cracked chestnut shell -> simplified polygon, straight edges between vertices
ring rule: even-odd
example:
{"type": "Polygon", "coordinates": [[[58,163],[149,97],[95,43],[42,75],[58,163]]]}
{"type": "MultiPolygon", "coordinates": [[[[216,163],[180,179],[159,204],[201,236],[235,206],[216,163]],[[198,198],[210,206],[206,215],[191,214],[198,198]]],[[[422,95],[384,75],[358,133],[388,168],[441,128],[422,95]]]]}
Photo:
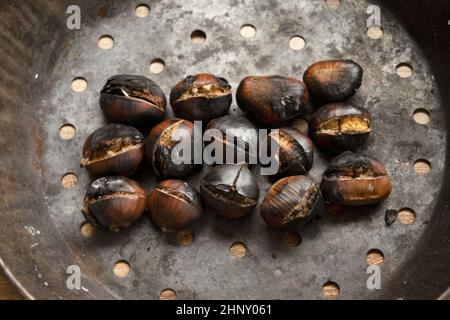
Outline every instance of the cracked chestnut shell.
{"type": "Polygon", "coordinates": [[[307,177],[299,175],[284,178],[275,183],[268,192],[260,208],[261,215],[266,223],[275,228],[279,229],[296,220],[305,220],[309,218],[321,196],[319,188],[314,181],[307,177]]]}
{"type": "Polygon", "coordinates": [[[158,120],[162,119],[165,113],[167,103],[165,94],[159,86],[153,81],[143,76],[129,75],[117,75],[108,79],[100,94],[100,106],[105,116],[109,122],[132,124],[140,124],[154,120],[158,120]]]}
{"type": "Polygon", "coordinates": [[[306,71],[304,75],[304,81],[311,95],[318,98],[323,101],[333,102],[342,101],[352,96],[362,83],[363,74],[363,70],[361,66],[352,60],[329,60],[318,62],[310,66],[306,71]]]}
{"type": "Polygon", "coordinates": [[[187,176],[195,169],[194,158],[194,124],[189,121],[175,118],[164,121],[155,127],[154,127],[147,139],[146,150],[146,159],[152,166],[156,174],[160,177],[181,178],[187,176]],[[189,161],[183,161],[183,154],[180,154],[180,143],[191,143],[191,149],[189,161]]]}
{"type": "Polygon", "coordinates": [[[135,128],[119,124],[110,124],[99,129],[89,135],[84,144],[82,154],[81,166],[87,169],[90,173],[98,175],[112,173],[124,176],[129,176],[136,172],[144,157],[144,147],[145,141],[143,135],[135,128]]]}
{"type": "Polygon", "coordinates": [[[246,165],[222,165],[211,169],[201,182],[201,195],[206,208],[210,211],[227,218],[236,219],[241,218],[251,213],[258,203],[260,193],[258,185],[256,180],[246,165]]]}
{"type": "Polygon", "coordinates": [[[304,110],[309,98],[308,92],[304,83],[300,80],[293,78],[278,76],[250,76],[243,79],[238,87],[236,96],[239,107],[247,113],[250,118],[263,125],[272,126],[282,125],[298,116],[304,110]]]}
{"type": "Polygon", "coordinates": [[[314,113],[309,123],[310,135],[316,145],[329,151],[336,153],[340,153],[349,150],[354,151],[364,144],[371,132],[371,114],[365,109],[346,102],[344,103],[334,103],[326,105],[322,107],[314,113]]]}
{"type": "Polygon", "coordinates": [[[173,87],[170,94],[170,102],[176,116],[185,119],[192,121],[203,121],[208,122],[213,119],[227,114],[232,102],[231,87],[226,79],[218,77],[214,75],[205,73],[201,73],[194,76],[190,75],[173,87]]]}
{"type": "Polygon", "coordinates": [[[347,151],[333,159],[324,174],[321,183],[321,188],[324,200],[329,203],[333,203],[346,206],[354,206],[375,204],[380,202],[388,197],[392,189],[391,180],[384,165],[379,161],[371,156],[347,151]]]}
{"type": "Polygon", "coordinates": [[[160,183],[153,188],[148,195],[148,212],[153,223],[164,232],[173,232],[181,230],[187,227],[198,219],[199,219],[203,211],[199,192],[189,184],[181,180],[167,180],[160,183]]]}
{"type": "Polygon", "coordinates": [[[314,160],[314,147],[312,141],[306,136],[294,128],[286,127],[270,133],[267,140],[269,149],[275,146],[275,159],[278,163],[279,167],[278,172],[278,176],[283,176],[304,175],[312,168],[314,160]]]}
{"type": "Polygon", "coordinates": [[[240,116],[228,115],[213,120],[209,123],[206,129],[208,133],[211,133],[211,142],[205,142],[205,153],[208,153],[208,148],[213,147],[213,144],[221,143],[223,152],[223,162],[219,164],[225,164],[248,163],[252,159],[257,159],[258,135],[258,129],[254,124],[244,117],[240,116]],[[228,158],[234,161],[227,161],[228,158]]]}
{"type": "Polygon", "coordinates": [[[82,212],[86,220],[91,223],[99,226],[108,227],[112,230],[116,230],[128,226],[139,218],[145,210],[146,204],[146,195],[144,190],[139,186],[137,182],[127,178],[119,176],[102,177],[91,184],[85,196],[82,212]]]}

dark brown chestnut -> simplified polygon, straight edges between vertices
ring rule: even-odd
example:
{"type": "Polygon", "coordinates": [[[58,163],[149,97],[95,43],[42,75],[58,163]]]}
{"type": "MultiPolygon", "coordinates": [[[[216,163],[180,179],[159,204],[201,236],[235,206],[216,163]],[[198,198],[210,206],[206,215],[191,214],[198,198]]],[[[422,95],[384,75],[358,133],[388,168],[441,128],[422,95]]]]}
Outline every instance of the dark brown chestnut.
{"type": "Polygon", "coordinates": [[[371,131],[371,114],[365,109],[344,101],[344,103],[334,103],[326,105],[316,111],[310,120],[309,125],[309,130],[311,137],[317,146],[332,152],[339,153],[349,150],[354,151],[364,144],[368,137],[371,131]]]}
{"type": "Polygon", "coordinates": [[[374,158],[363,154],[354,153],[347,151],[333,159],[322,177],[321,188],[324,200],[328,203],[333,203],[348,206],[368,205],[378,203],[382,201],[388,197],[392,189],[391,180],[384,165],[374,158]]]}
{"type": "Polygon", "coordinates": [[[213,119],[220,117],[228,113],[232,100],[231,87],[226,79],[218,77],[214,75],[205,73],[201,73],[194,76],[188,76],[180,82],[171,90],[170,99],[171,105],[176,116],[192,121],[203,121],[208,122],[213,119]]]}
{"type": "Polygon", "coordinates": [[[143,136],[136,128],[118,124],[110,124],[97,130],[88,137],[85,142],[83,148],[83,157],[81,161],[81,166],[85,168],[91,173],[99,175],[110,173],[118,174],[124,176],[128,176],[135,173],[143,159],[144,155],[144,147],[145,141],[143,136]]]}
{"type": "Polygon", "coordinates": [[[296,220],[305,220],[310,217],[317,203],[321,197],[319,187],[309,177],[301,176],[293,176],[284,178],[275,183],[268,192],[260,208],[261,215],[267,224],[275,228],[279,229],[296,220]]]}
{"type": "Polygon", "coordinates": [[[155,120],[160,120],[164,117],[167,102],[165,94],[159,86],[153,81],[143,76],[129,75],[117,75],[108,79],[100,94],[100,106],[104,114],[108,121],[117,123],[134,124],[140,124],[155,120]]]}
{"type": "Polygon", "coordinates": [[[226,218],[237,219],[245,216],[252,212],[258,202],[260,193],[257,181],[248,168],[246,164],[241,165],[223,165],[212,168],[201,182],[201,195],[206,208],[210,211],[226,218]]]}
{"type": "Polygon", "coordinates": [[[139,218],[145,210],[146,204],[146,193],[135,181],[121,176],[102,177],[91,184],[85,196],[82,212],[88,222],[99,226],[108,227],[112,230],[116,230],[128,226],[139,218]]]}
{"type": "Polygon", "coordinates": [[[268,136],[268,148],[275,147],[275,160],[278,161],[278,175],[281,176],[304,175],[312,168],[314,160],[314,148],[313,144],[309,138],[294,128],[286,127],[272,132],[268,136]]]}
{"type": "Polygon", "coordinates": [[[186,182],[179,180],[166,180],[155,186],[148,195],[148,212],[153,223],[164,232],[172,232],[181,230],[187,227],[201,217],[203,211],[199,192],[193,187],[186,182]]]}
{"type": "MultiPolygon", "coordinates": [[[[223,162],[219,163],[220,164],[226,163],[230,164],[250,162],[257,158],[258,144],[258,130],[255,125],[244,117],[228,115],[213,120],[209,123],[205,131],[212,134],[211,140],[215,141],[215,143],[222,143],[223,157],[223,162]]],[[[207,148],[210,143],[206,142],[207,148]]]]}
{"type": "Polygon", "coordinates": [[[295,118],[304,110],[309,99],[308,91],[304,83],[297,79],[279,76],[250,76],[243,79],[238,87],[236,96],[239,107],[247,113],[250,118],[263,125],[272,126],[270,127],[281,125],[295,118]]]}
{"type": "Polygon", "coordinates": [[[194,170],[196,166],[194,162],[194,124],[189,121],[175,118],[164,121],[155,127],[154,127],[147,139],[146,150],[146,159],[152,166],[156,174],[160,177],[181,178],[187,176],[194,170]],[[179,148],[180,143],[191,144],[191,152],[187,157],[179,148]]]}
{"type": "Polygon", "coordinates": [[[362,66],[351,60],[328,60],[315,63],[307,69],[304,75],[304,81],[311,95],[318,98],[323,101],[335,102],[345,100],[355,93],[355,91],[362,85],[363,71],[362,66]]]}

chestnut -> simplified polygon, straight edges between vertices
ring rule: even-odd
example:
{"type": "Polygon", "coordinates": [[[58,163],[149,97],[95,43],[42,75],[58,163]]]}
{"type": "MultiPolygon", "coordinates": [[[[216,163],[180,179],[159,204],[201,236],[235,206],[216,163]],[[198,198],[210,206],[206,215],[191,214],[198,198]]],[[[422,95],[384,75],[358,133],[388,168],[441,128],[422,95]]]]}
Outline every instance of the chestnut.
{"type": "Polygon", "coordinates": [[[314,160],[314,147],[312,141],[306,136],[296,129],[288,127],[278,129],[278,132],[271,132],[268,136],[268,148],[271,148],[273,144],[276,147],[275,158],[278,162],[278,175],[283,176],[304,175],[312,168],[314,160]]]}
{"type": "Polygon", "coordinates": [[[170,94],[170,102],[176,116],[185,119],[192,121],[203,121],[208,122],[213,119],[227,114],[232,102],[231,87],[226,79],[218,77],[214,75],[206,73],[202,73],[194,76],[190,75],[173,87],[170,94]]]}
{"type": "Polygon", "coordinates": [[[251,213],[258,203],[260,193],[257,181],[250,171],[247,165],[223,165],[212,168],[201,182],[201,195],[206,208],[210,211],[227,218],[236,219],[243,217],[251,213]]]}
{"type": "MultiPolygon", "coordinates": [[[[212,137],[209,137],[216,143],[221,143],[223,152],[223,163],[227,163],[229,164],[239,162],[248,163],[257,158],[258,144],[258,130],[256,126],[246,118],[241,116],[228,115],[212,120],[207,126],[206,131],[212,133],[212,137]],[[226,161],[230,159],[234,161],[226,161]]],[[[209,144],[207,141],[206,143],[207,147],[209,144]]]]}
{"type": "Polygon", "coordinates": [[[110,122],[129,124],[140,124],[155,120],[160,120],[164,117],[167,102],[165,94],[159,86],[153,81],[143,76],[129,75],[117,75],[108,79],[100,94],[100,106],[106,118],[110,122]]]}
{"type": "Polygon", "coordinates": [[[334,103],[326,105],[322,107],[314,113],[309,123],[310,135],[317,146],[336,153],[340,153],[349,150],[354,151],[364,144],[368,137],[371,131],[371,115],[366,109],[359,107],[347,102],[342,103],[334,103]]]}
{"type": "Polygon", "coordinates": [[[323,101],[334,102],[342,101],[350,97],[362,85],[363,71],[362,66],[351,60],[328,60],[315,63],[307,69],[304,75],[304,81],[311,95],[318,98],[323,101]]]}
{"type": "Polygon", "coordinates": [[[236,96],[239,107],[246,112],[251,119],[262,125],[273,126],[281,125],[297,117],[304,110],[309,99],[308,91],[305,85],[302,81],[297,79],[279,76],[250,76],[243,79],[238,87],[236,96]]]}
{"type": "Polygon", "coordinates": [[[146,193],[135,181],[121,176],[102,177],[91,184],[85,196],[82,212],[86,220],[91,223],[98,226],[108,227],[112,230],[116,230],[128,226],[139,218],[145,210],[146,204],[146,193]]]}
{"type": "Polygon", "coordinates": [[[110,173],[118,174],[124,176],[129,176],[136,172],[144,157],[144,147],[145,141],[143,135],[135,128],[119,124],[110,124],[99,129],[89,135],[84,144],[82,153],[83,157],[81,161],[81,166],[87,169],[90,173],[100,175],[110,173]]]}
{"type": "Polygon", "coordinates": [[[199,192],[189,184],[181,180],[167,180],[158,184],[152,189],[148,195],[148,212],[153,223],[164,232],[172,232],[182,230],[194,222],[201,216],[203,211],[199,192]]]}
{"type": "Polygon", "coordinates": [[[152,166],[156,174],[160,177],[181,178],[187,176],[195,169],[194,158],[194,124],[189,121],[175,118],[164,121],[155,127],[154,127],[147,138],[146,151],[146,159],[152,166]],[[189,155],[189,159],[183,159],[185,155],[181,153],[178,146],[182,143],[187,143],[191,144],[191,151],[189,155]]]}
{"type": "Polygon", "coordinates": [[[384,165],[374,158],[370,156],[347,151],[333,159],[324,174],[320,185],[324,200],[328,203],[333,203],[348,206],[368,205],[378,203],[387,198],[392,190],[391,180],[384,165]]]}
{"type": "Polygon", "coordinates": [[[279,229],[296,220],[305,220],[310,217],[321,196],[319,188],[314,181],[307,177],[299,175],[284,178],[275,183],[268,192],[260,208],[260,212],[262,217],[267,224],[275,228],[279,229]]]}

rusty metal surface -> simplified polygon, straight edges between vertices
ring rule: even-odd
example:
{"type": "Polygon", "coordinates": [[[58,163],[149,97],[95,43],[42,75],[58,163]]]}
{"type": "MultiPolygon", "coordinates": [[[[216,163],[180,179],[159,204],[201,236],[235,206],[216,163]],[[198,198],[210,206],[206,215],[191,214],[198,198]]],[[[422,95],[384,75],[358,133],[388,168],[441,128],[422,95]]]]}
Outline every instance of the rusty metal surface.
{"type": "MultiPolygon", "coordinates": [[[[138,298],[157,299],[162,289],[173,288],[180,299],[220,298],[307,299],[322,298],[321,286],[330,279],[340,285],[342,298],[437,298],[448,285],[445,278],[431,287],[424,281],[411,286],[411,279],[418,276],[410,266],[428,250],[436,252],[429,260],[429,278],[435,270],[441,277],[443,257],[449,248],[442,229],[432,236],[429,230],[440,224],[450,225],[449,217],[436,220],[450,200],[439,196],[446,180],[447,129],[446,114],[440,98],[448,94],[437,86],[445,74],[436,74],[425,53],[387,9],[383,10],[383,38],[371,41],[366,35],[367,1],[343,1],[338,9],[332,10],[321,1],[192,1],[151,1],[151,14],[143,20],[134,16],[135,3],[126,1],[78,1],[84,16],[81,31],[70,31],[65,28],[67,2],[24,1],[21,5],[9,0],[0,10],[2,19],[1,41],[10,43],[9,47],[1,46],[4,53],[0,91],[0,143],[3,151],[0,166],[0,211],[3,222],[0,227],[0,262],[28,298],[138,298]],[[342,216],[334,216],[322,210],[318,216],[300,231],[303,240],[299,248],[287,248],[283,243],[283,234],[267,228],[256,210],[251,217],[235,223],[208,214],[190,229],[196,237],[191,247],[179,247],[175,235],[163,235],[144,217],[129,229],[117,234],[101,231],[91,238],[83,238],[80,233],[82,198],[92,178],[79,167],[82,144],[89,133],[105,123],[98,104],[99,93],[107,78],[118,73],[144,74],[157,82],[168,96],[171,87],[188,74],[205,71],[217,74],[229,80],[235,91],[240,80],[246,76],[278,74],[300,78],[309,65],[320,59],[349,58],[359,62],[365,70],[364,84],[351,101],[369,109],[373,116],[374,130],[364,151],[383,161],[393,178],[393,194],[379,206],[346,211],[342,216]],[[386,260],[382,267],[382,290],[371,291],[366,288],[366,254],[372,247],[383,251],[386,260]],[[387,209],[412,208],[417,214],[415,224],[386,226],[383,215],[387,209]],[[83,290],[68,290],[66,268],[75,264],[81,266],[83,290]],[[235,241],[244,242],[248,248],[248,255],[240,261],[230,258],[229,247],[235,241]],[[131,274],[122,280],[112,274],[114,262],[125,259],[131,266],[131,274]],[[60,140],[58,130],[65,123],[72,123],[78,129],[75,138],[68,141],[60,140]],[[412,167],[417,159],[426,159],[433,165],[429,175],[417,176],[412,167]],[[417,108],[425,108],[432,114],[429,125],[415,124],[412,115],[417,108]],[[404,61],[414,67],[414,76],[402,80],[395,74],[395,67],[404,61]],[[60,178],[67,172],[75,173],[80,181],[74,189],[63,189],[60,178]],[[302,35],[307,41],[303,51],[292,51],[287,44],[293,35],[302,35]],[[89,86],[85,92],[76,93],[71,90],[71,81],[77,77],[87,78],[89,86]],[[156,75],[149,73],[149,62],[156,58],[164,59],[166,67],[163,73],[156,75]],[[242,38],[238,32],[243,24],[253,24],[258,31],[253,39],[242,38]],[[115,42],[111,50],[100,50],[96,41],[104,34],[112,36],[115,42]],[[190,33],[199,28],[207,34],[206,43],[199,45],[191,44],[190,33]],[[435,247],[423,248],[423,242],[434,236],[435,247]]],[[[315,165],[309,176],[318,182],[329,159],[317,151],[315,165]]],[[[148,190],[155,182],[154,173],[144,168],[134,178],[148,190]]],[[[273,180],[259,178],[262,199],[273,180]]],[[[198,187],[199,180],[207,171],[206,166],[202,173],[188,179],[198,187]]],[[[231,113],[241,113],[234,101],[231,113]]]]}

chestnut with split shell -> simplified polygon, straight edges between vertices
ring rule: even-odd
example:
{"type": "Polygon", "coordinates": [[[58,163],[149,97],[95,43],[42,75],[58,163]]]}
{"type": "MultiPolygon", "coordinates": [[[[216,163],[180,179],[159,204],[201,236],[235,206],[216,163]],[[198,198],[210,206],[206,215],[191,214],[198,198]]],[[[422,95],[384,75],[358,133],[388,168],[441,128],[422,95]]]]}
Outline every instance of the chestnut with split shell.
{"type": "Polygon", "coordinates": [[[309,99],[308,91],[304,83],[300,80],[293,78],[278,76],[250,76],[243,79],[238,87],[236,96],[239,107],[246,112],[251,119],[262,125],[273,127],[284,124],[300,115],[304,110],[309,99]]]}
{"type": "Polygon", "coordinates": [[[148,195],[148,212],[153,223],[164,232],[173,232],[181,230],[187,227],[201,217],[203,211],[199,192],[191,185],[181,180],[167,180],[158,184],[152,189],[148,195]]]}
{"type": "Polygon", "coordinates": [[[261,205],[260,212],[262,217],[267,224],[277,229],[280,229],[294,221],[299,220],[306,221],[312,214],[314,209],[321,197],[319,187],[308,177],[299,175],[284,178],[275,183],[270,189],[261,205]]]}
{"type": "Polygon", "coordinates": [[[166,111],[167,100],[165,94],[159,86],[153,81],[143,76],[131,75],[127,75],[123,74],[114,76],[109,79],[101,91],[100,98],[100,106],[106,118],[109,122],[129,124],[141,124],[162,119],[166,111]]]}
{"type": "Polygon", "coordinates": [[[135,128],[119,124],[110,124],[97,130],[88,137],[84,144],[82,153],[83,157],[81,161],[81,166],[87,169],[92,174],[100,175],[112,173],[124,176],[129,176],[136,172],[144,156],[144,147],[145,141],[143,135],[135,128]]]}
{"type": "Polygon", "coordinates": [[[335,153],[340,153],[349,150],[354,151],[363,145],[372,131],[371,126],[371,114],[365,109],[346,102],[344,103],[334,103],[326,105],[317,110],[312,117],[309,123],[310,135],[315,144],[319,147],[335,153]]]}
{"type": "Polygon", "coordinates": [[[287,128],[282,128],[277,131],[272,131],[268,136],[268,148],[275,147],[275,160],[278,161],[278,171],[277,175],[281,176],[304,175],[312,168],[314,160],[314,146],[310,139],[294,128],[286,127],[287,128]]]}
{"type": "Polygon", "coordinates": [[[392,190],[391,180],[384,165],[378,160],[370,156],[362,154],[354,153],[348,151],[333,159],[324,174],[321,183],[321,189],[325,202],[348,206],[355,206],[376,204],[382,201],[388,197],[392,190]]]}
{"type": "Polygon", "coordinates": [[[213,119],[227,114],[232,102],[231,87],[226,79],[218,77],[214,75],[206,73],[202,73],[194,76],[187,77],[172,88],[170,96],[170,102],[176,116],[191,121],[203,121],[208,122],[213,119]]]}
{"type": "Polygon", "coordinates": [[[137,182],[127,178],[119,176],[102,177],[91,184],[85,196],[82,212],[86,220],[92,224],[98,226],[107,227],[115,231],[121,228],[127,227],[139,218],[145,210],[146,204],[146,195],[144,190],[139,186],[137,182]]]}
{"type": "Polygon", "coordinates": [[[201,195],[206,208],[210,211],[226,218],[237,219],[245,216],[251,213],[258,203],[260,193],[257,181],[250,171],[247,164],[241,165],[223,165],[212,168],[201,182],[201,195]]]}
{"type": "Polygon", "coordinates": [[[318,62],[310,66],[306,71],[304,75],[304,81],[311,95],[323,101],[330,102],[336,102],[345,100],[354,94],[357,89],[361,87],[363,76],[363,69],[359,64],[352,60],[327,60],[318,62]]]}

